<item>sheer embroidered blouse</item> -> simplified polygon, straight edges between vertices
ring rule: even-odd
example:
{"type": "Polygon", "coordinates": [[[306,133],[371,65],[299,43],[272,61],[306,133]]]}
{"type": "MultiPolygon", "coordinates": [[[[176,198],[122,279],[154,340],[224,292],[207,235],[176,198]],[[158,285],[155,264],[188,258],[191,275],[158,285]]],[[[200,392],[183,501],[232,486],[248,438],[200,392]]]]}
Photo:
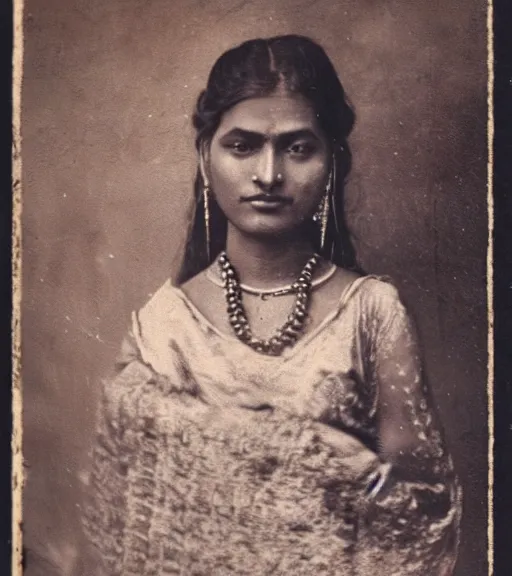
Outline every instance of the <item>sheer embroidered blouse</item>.
{"type": "Polygon", "coordinates": [[[84,524],[103,564],[104,574],[204,575],[373,575],[376,564],[390,576],[446,576],[452,573],[457,550],[462,495],[422,371],[414,328],[394,286],[370,275],[356,280],[347,288],[329,316],[279,357],[263,356],[211,324],[180,289],[167,282],[133,318],[132,329],[124,343],[116,376],[105,384],[90,486],[90,501],[84,524]],[[371,495],[382,483],[382,488],[374,499],[371,495]]]}

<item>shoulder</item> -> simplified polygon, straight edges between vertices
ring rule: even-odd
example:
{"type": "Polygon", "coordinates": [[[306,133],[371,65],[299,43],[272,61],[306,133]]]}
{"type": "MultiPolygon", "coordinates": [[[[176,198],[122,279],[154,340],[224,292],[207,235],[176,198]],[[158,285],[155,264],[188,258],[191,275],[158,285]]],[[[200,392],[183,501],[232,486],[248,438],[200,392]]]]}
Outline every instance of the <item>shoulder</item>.
{"type": "Polygon", "coordinates": [[[365,302],[375,308],[385,308],[391,305],[396,305],[401,304],[402,300],[399,290],[391,278],[387,276],[366,275],[361,277],[360,284],[361,282],[360,290],[361,296],[365,302]]]}
{"type": "Polygon", "coordinates": [[[339,267],[338,266],[332,280],[332,285],[333,291],[340,295],[343,295],[345,300],[354,298],[360,302],[364,307],[373,310],[385,309],[391,305],[401,304],[402,300],[398,289],[393,281],[389,276],[369,274],[362,274],[339,267]]]}
{"type": "Polygon", "coordinates": [[[397,318],[407,319],[409,314],[399,290],[391,278],[387,276],[370,275],[357,276],[350,284],[345,291],[343,300],[346,304],[349,300],[355,305],[364,323],[375,327],[385,325],[397,318]]]}
{"type": "Polygon", "coordinates": [[[179,299],[177,288],[173,285],[170,279],[167,279],[150,297],[146,303],[135,312],[142,319],[150,319],[164,314],[165,315],[171,311],[172,311],[179,299]]]}
{"type": "Polygon", "coordinates": [[[157,289],[146,303],[132,314],[132,326],[135,333],[140,332],[146,335],[158,336],[170,331],[174,332],[176,328],[183,329],[195,316],[195,293],[203,294],[199,277],[177,287],[169,278],[157,289]]]}
{"type": "Polygon", "coordinates": [[[184,296],[179,289],[174,286],[171,281],[167,280],[140,309],[133,312],[130,332],[140,357],[144,363],[151,366],[158,371],[162,368],[161,364],[166,361],[169,354],[169,343],[177,334],[182,333],[191,316],[187,308],[184,296]]]}
{"type": "Polygon", "coordinates": [[[370,276],[366,276],[361,288],[360,294],[363,326],[368,334],[372,335],[381,344],[386,340],[393,341],[398,338],[407,337],[416,338],[416,322],[411,312],[405,303],[398,288],[389,277],[370,276]]]}
{"type": "Polygon", "coordinates": [[[337,279],[341,292],[345,292],[358,298],[369,304],[386,303],[400,299],[399,291],[391,277],[385,275],[367,274],[363,274],[337,267],[336,273],[334,278],[337,279]]]}

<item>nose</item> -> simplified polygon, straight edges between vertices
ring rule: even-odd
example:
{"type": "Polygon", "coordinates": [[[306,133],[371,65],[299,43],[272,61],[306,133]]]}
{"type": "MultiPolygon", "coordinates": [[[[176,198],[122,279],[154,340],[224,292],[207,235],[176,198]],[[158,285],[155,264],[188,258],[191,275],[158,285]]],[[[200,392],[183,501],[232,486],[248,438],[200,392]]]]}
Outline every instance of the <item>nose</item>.
{"type": "Polygon", "coordinates": [[[253,177],[253,181],[261,188],[265,191],[270,191],[274,188],[281,185],[283,180],[282,173],[279,171],[280,167],[280,161],[278,155],[272,146],[267,146],[261,152],[254,176],[253,177]]]}

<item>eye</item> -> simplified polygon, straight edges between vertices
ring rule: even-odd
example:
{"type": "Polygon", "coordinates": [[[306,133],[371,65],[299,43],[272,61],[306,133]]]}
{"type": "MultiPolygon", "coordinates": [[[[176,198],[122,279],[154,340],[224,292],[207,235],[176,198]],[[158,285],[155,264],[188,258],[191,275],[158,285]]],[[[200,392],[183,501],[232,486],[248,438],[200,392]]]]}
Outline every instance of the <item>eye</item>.
{"type": "Polygon", "coordinates": [[[314,147],[311,143],[307,142],[295,142],[288,148],[288,152],[293,156],[304,158],[310,156],[314,151],[314,147]]]}
{"type": "Polygon", "coordinates": [[[236,155],[246,155],[250,153],[253,149],[248,142],[242,140],[238,140],[230,143],[227,147],[236,155]]]}

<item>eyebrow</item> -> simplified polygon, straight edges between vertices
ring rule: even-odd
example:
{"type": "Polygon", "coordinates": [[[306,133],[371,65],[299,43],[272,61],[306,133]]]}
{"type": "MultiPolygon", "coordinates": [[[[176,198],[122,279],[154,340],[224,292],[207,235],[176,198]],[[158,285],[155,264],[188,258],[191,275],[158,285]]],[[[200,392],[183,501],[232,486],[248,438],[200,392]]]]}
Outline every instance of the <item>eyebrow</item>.
{"type": "MultiPolygon", "coordinates": [[[[302,138],[311,138],[317,141],[320,140],[317,134],[312,130],[307,128],[298,129],[280,133],[270,137],[270,139],[281,140],[287,141],[302,138]]],[[[221,141],[234,137],[244,138],[250,140],[269,140],[268,136],[262,133],[235,127],[229,131],[220,138],[221,141]]]]}

